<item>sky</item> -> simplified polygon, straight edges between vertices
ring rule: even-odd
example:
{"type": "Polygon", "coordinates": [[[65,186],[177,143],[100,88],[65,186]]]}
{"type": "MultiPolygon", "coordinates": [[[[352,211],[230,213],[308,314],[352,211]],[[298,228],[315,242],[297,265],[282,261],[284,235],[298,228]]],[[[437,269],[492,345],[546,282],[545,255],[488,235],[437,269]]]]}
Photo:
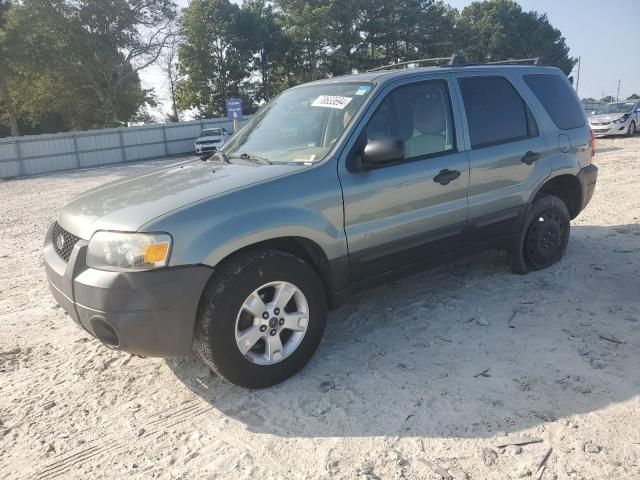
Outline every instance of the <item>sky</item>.
{"type": "MultiPolygon", "coordinates": [[[[597,99],[609,95],[616,96],[619,80],[620,82],[620,98],[626,98],[633,93],[640,93],[640,0],[517,0],[525,11],[534,10],[541,14],[546,13],[551,24],[562,32],[570,49],[570,56],[581,58],[578,91],[581,98],[592,97],[597,99]]],[[[153,88],[163,109],[168,110],[168,89],[161,71],[156,67],[152,67],[140,73],[144,88],[153,88]]],[[[460,10],[472,2],[470,0],[444,0],[449,4],[460,10]]],[[[176,0],[181,7],[186,7],[188,0],[176,0]]],[[[572,74],[576,80],[577,67],[572,74]]],[[[234,4],[242,2],[234,0],[234,4]]]]}

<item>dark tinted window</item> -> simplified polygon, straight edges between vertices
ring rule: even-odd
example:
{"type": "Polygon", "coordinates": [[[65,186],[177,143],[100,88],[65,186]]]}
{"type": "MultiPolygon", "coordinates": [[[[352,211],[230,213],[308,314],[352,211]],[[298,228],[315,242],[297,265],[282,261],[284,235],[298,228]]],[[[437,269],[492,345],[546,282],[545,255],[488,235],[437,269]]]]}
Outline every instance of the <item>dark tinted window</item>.
{"type": "Polygon", "coordinates": [[[524,80],[534,93],[558,128],[563,129],[570,129],[580,127],[584,125],[584,116],[581,107],[576,100],[573,92],[570,87],[564,79],[557,75],[545,74],[530,74],[524,76],[524,80]]]}
{"type": "Polygon", "coordinates": [[[468,121],[472,148],[507,142],[537,134],[535,126],[523,100],[509,81],[502,77],[467,77],[459,80],[462,95],[468,121]]]}

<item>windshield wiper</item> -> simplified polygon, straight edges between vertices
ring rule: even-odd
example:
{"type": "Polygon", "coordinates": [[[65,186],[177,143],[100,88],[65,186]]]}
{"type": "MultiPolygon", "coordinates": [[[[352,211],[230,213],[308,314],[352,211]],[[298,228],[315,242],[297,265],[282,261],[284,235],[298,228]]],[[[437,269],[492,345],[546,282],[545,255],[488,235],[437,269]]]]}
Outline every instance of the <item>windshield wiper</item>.
{"type": "Polygon", "coordinates": [[[238,155],[230,155],[226,158],[237,158],[250,161],[264,165],[272,165],[273,163],[269,160],[265,158],[249,153],[242,153],[238,155]]]}

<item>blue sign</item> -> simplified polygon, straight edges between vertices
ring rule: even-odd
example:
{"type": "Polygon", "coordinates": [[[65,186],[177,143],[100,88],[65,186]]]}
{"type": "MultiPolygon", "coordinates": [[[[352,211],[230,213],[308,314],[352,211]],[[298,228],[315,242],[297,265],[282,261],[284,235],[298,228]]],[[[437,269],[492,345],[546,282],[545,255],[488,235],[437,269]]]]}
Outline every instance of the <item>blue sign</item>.
{"type": "Polygon", "coordinates": [[[227,115],[230,120],[242,120],[243,113],[242,108],[242,99],[238,98],[230,98],[226,99],[226,103],[227,115]]]}

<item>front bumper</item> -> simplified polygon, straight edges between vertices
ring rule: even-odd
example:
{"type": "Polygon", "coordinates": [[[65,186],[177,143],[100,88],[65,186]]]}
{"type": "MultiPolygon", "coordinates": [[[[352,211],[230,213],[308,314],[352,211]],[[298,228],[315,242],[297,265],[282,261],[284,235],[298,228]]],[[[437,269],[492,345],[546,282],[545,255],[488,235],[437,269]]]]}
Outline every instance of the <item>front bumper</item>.
{"type": "Polygon", "coordinates": [[[195,149],[196,153],[197,154],[212,153],[217,152],[218,148],[218,145],[214,145],[208,144],[210,145],[197,145],[195,149]]]}
{"type": "Polygon", "coordinates": [[[604,125],[600,124],[589,124],[595,136],[622,135],[626,135],[629,128],[630,120],[621,124],[612,122],[608,124],[604,125]]]}
{"type": "Polygon", "coordinates": [[[196,315],[200,296],[213,271],[210,267],[202,266],[173,267],[150,271],[132,272],[110,272],[90,268],[86,264],[87,241],[80,240],[74,247],[67,263],[56,252],[52,243],[53,224],[47,232],[44,248],[45,267],[51,292],[58,303],[72,318],[77,324],[110,348],[144,356],[169,357],[188,355],[191,351],[196,315]]]}
{"type": "Polygon", "coordinates": [[[577,176],[582,188],[581,187],[582,195],[582,201],[580,210],[583,210],[587,206],[591,199],[593,195],[595,188],[597,180],[598,172],[598,168],[592,164],[583,168],[579,171],[577,176]]]}

